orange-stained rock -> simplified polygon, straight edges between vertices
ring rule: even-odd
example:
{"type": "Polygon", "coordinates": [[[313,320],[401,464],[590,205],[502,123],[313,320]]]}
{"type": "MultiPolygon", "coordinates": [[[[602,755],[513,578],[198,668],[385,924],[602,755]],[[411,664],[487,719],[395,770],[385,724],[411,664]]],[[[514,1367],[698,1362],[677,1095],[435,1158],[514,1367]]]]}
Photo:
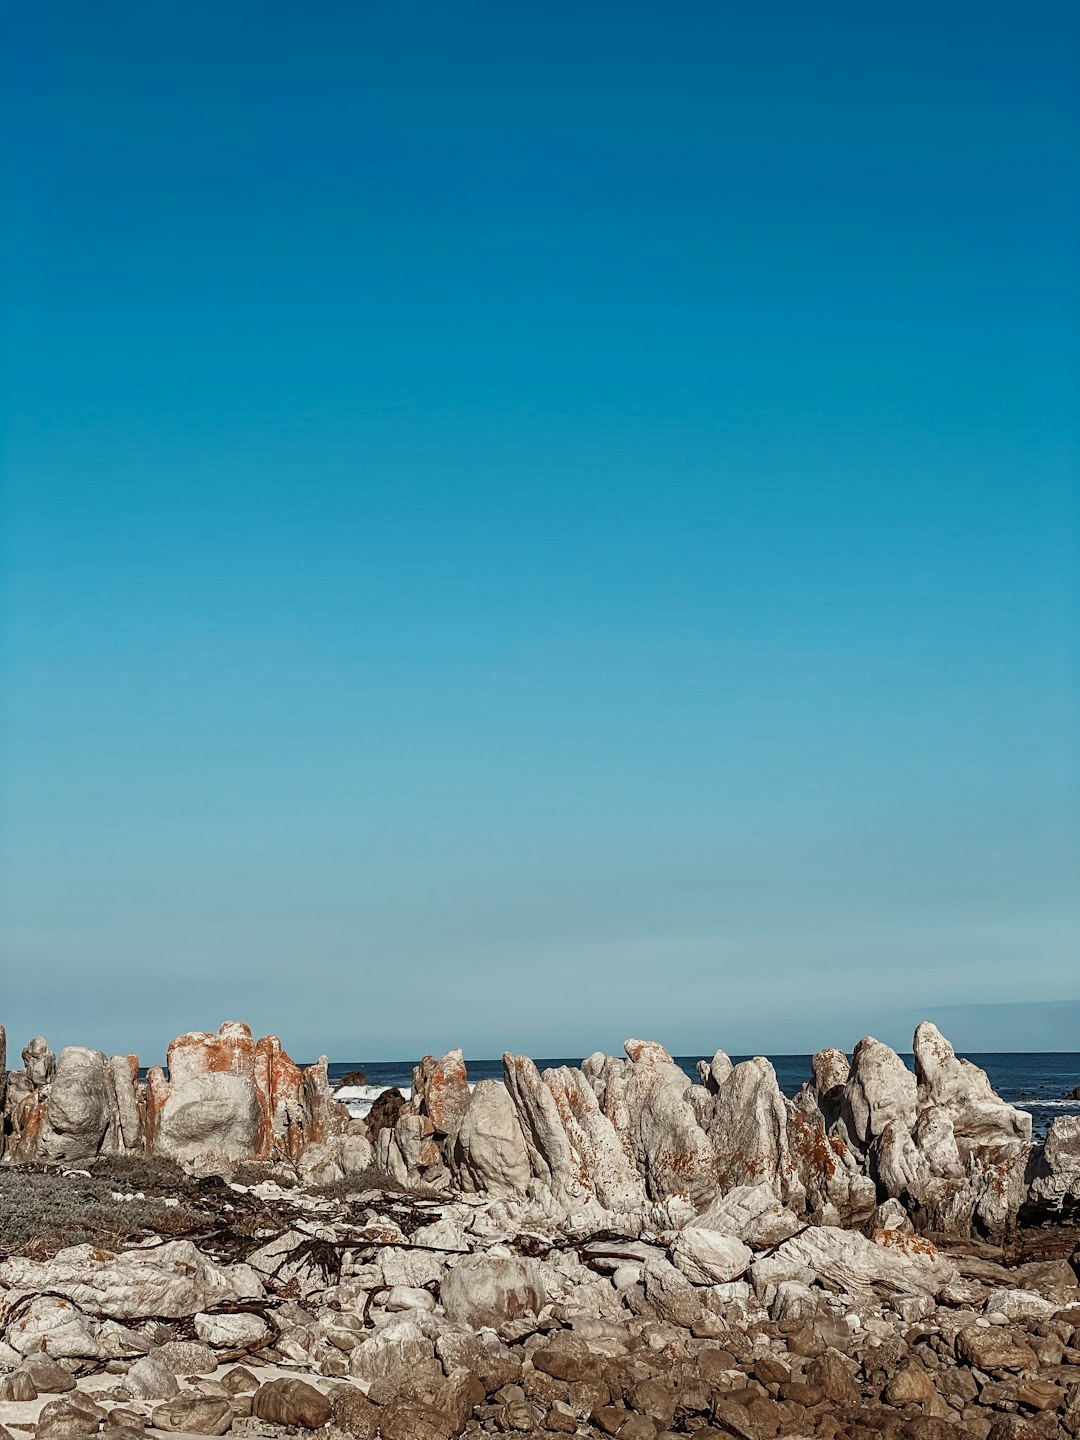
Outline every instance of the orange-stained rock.
{"type": "Polygon", "coordinates": [[[148,1152],[153,1150],[160,1125],[160,1116],[169,1095],[170,1087],[161,1067],[156,1066],[149,1069],[144,1092],[143,1129],[145,1146],[148,1152]]]}
{"type": "Polygon", "coordinates": [[[304,1107],[303,1078],[300,1070],[284,1050],[279,1037],[271,1035],[260,1039],[255,1046],[254,1078],[263,1118],[263,1132],[260,1158],[278,1155],[296,1160],[304,1145],[304,1107]]]}
{"type": "Polygon", "coordinates": [[[255,1045],[250,1028],[244,1022],[228,1021],[222,1024],[217,1034],[202,1032],[189,1032],[173,1041],[167,1052],[167,1063],[171,1086],[201,1075],[224,1072],[254,1078],[255,1045]]]}
{"type": "Polygon", "coordinates": [[[461,1049],[456,1047],[437,1060],[427,1057],[414,1070],[414,1086],[413,1095],[421,1114],[429,1117],[435,1134],[455,1136],[459,1130],[470,1100],[467,1072],[461,1049]]]}

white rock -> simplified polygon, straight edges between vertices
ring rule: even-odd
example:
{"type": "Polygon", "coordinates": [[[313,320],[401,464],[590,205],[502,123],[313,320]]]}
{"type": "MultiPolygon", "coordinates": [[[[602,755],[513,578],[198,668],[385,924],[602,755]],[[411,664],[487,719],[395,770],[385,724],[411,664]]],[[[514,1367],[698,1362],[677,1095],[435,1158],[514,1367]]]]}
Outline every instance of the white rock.
{"type": "Polygon", "coordinates": [[[987,1316],[1001,1316],[1010,1321],[1031,1319],[1042,1320],[1055,1313],[1057,1306],[1038,1293],[1029,1290],[1000,1288],[991,1292],[985,1303],[984,1309],[987,1316]]]}
{"type": "Polygon", "coordinates": [[[785,1279],[805,1280],[807,1272],[821,1281],[857,1296],[926,1294],[937,1296],[957,1275],[956,1267],[923,1238],[906,1236],[897,1231],[879,1232],[880,1243],[874,1243],[858,1233],[821,1225],[809,1228],[783,1242],[773,1256],[755,1263],[751,1274],[756,1286],[764,1279],[777,1283],[785,1279]]]}
{"type": "Polygon", "coordinates": [[[776,1245],[794,1233],[802,1223],[794,1212],[781,1203],[768,1185],[746,1185],[736,1187],[717,1198],[693,1223],[696,1227],[715,1230],[723,1234],[734,1236],[752,1247],[760,1249],[776,1245]]]}
{"type": "Polygon", "coordinates": [[[175,1375],[165,1366],[151,1357],[143,1357],[135,1362],[129,1369],[124,1377],[124,1385],[135,1399],[144,1400],[155,1400],[168,1399],[179,1392],[179,1384],[175,1375]]]}
{"type": "Polygon", "coordinates": [[[506,1086],[492,1080],[484,1080],[477,1085],[457,1133],[453,1154],[453,1168],[463,1189],[468,1193],[484,1192],[496,1195],[526,1194],[531,1174],[529,1157],[513,1100],[506,1086]]]}
{"type": "Polygon", "coordinates": [[[496,1328],[505,1321],[516,1319],[528,1312],[538,1313],[549,1297],[543,1269],[535,1260],[484,1256],[469,1256],[448,1271],[441,1283],[440,1294],[441,1302],[449,1319],[478,1327],[485,1326],[496,1328]]]}
{"type": "Polygon", "coordinates": [[[199,1341],[212,1346],[234,1348],[259,1345],[268,1338],[268,1327],[260,1315],[236,1311],[235,1313],[195,1314],[194,1327],[199,1341]]]}
{"type": "Polygon", "coordinates": [[[672,1258],[676,1266],[692,1283],[700,1285],[715,1285],[734,1280],[743,1274],[752,1261],[754,1252],[740,1240],[709,1228],[689,1227],[679,1233],[672,1246],[672,1258]]]}
{"type": "Polygon", "coordinates": [[[24,1357],[45,1350],[55,1359],[98,1359],[102,1354],[102,1348],[90,1319],[70,1300],[51,1295],[37,1295],[7,1328],[4,1336],[7,1342],[24,1357]]]}
{"type": "Polygon", "coordinates": [[[30,1292],[51,1292],[68,1298],[85,1310],[121,1320],[147,1317],[182,1318],[238,1298],[226,1271],[200,1253],[192,1242],[179,1239],[153,1248],[113,1254],[88,1244],[62,1250],[50,1260],[38,1262],[17,1255],[0,1262],[0,1286],[30,1292]]]}

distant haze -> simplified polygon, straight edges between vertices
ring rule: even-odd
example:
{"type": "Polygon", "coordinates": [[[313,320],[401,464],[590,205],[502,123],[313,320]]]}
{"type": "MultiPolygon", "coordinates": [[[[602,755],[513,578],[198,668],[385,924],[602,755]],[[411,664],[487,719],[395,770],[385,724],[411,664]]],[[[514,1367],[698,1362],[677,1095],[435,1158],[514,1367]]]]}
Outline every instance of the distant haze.
{"type": "Polygon", "coordinates": [[[1080,1048],[1080,435],[1079,6],[1054,0],[1040,6],[595,4],[125,4],[10,6],[0,76],[5,93],[0,543],[0,1015],[17,1050],[34,1032],[159,1059],[174,1034],[242,1017],[303,1057],[394,1058],[449,1048],[576,1055],[646,1035],[681,1053],[809,1050],[874,1034],[907,1050],[914,1020],[930,1014],[966,1048],[1080,1048]]]}

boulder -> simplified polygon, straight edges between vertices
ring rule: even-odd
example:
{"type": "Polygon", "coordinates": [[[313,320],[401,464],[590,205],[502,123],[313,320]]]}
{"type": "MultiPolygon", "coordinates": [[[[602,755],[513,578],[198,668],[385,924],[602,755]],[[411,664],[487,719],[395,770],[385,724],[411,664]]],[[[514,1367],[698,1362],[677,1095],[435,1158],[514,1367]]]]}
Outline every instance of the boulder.
{"type": "Polygon", "coordinates": [[[470,1102],[467,1072],[461,1048],[454,1048],[437,1060],[428,1056],[414,1069],[412,1098],[420,1113],[430,1117],[434,1134],[453,1138],[457,1134],[470,1102]]]}
{"type": "Polygon", "coordinates": [[[801,1222],[796,1214],[781,1203],[769,1185],[756,1184],[736,1187],[719,1196],[694,1222],[695,1226],[735,1237],[755,1249],[769,1248],[780,1243],[800,1228],[801,1222]]]}
{"type": "Polygon", "coordinates": [[[157,1401],[171,1398],[179,1392],[179,1385],[175,1374],[158,1360],[146,1355],[133,1363],[125,1375],[123,1383],[134,1399],[157,1401]]]}
{"type": "Polygon", "coordinates": [[[917,1107],[917,1080],[896,1052],[872,1037],[864,1037],[855,1048],[848,1079],[844,1087],[840,1103],[841,1115],[849,1140],[865,1151],[890,1123],[911,1132],[915,1122],[917,1107]]]}
{"type": "Polygon", "coordinates": [[[267,1324],[259,1314],[239,1312],[240,1313],[196,1314],[194,1318],[195,1332],[199,1341],[208,1346],[230,1348],[245,1348],[259,1346],[267,1340],[269,1335],[267,1324]]]}
{"type": "Polygon", "coordinates": [[[56,1068],[56,1057],[42,1036],[37,1036],[23,1049],[22,1056],[26,1078],[32,1087],[40,1089],[50,1084],[56,1068]]]}
{"type": "Polygon", "coordinates": [[[942,1256],[928,1240],[893,1230],[878,1232],[873,1242],[857,1232],[826,1226],[810,1227],[782,1243],[771,1257],[755,1262],[752,1271],[755,1283],[776,1283],[785,1279],[804,1280],[808,1276],[857,1296],[920,1295],[937,1296],[957,1277],[956,1265],[942,1256]]]}
{"type": "Polygon", "coordinates": [[[534,1260],[477,1255],[463,1259],[447,1272],[441,1284],[441,1302],[449,1319],[478,1328],[486,1326],[496,1329],[507,1321],[516,1319],[527,1313],[539,1314],[548,1297],[541,1267],[534,1260]]]}
{"type": "Polygon", "coordinates": [[[507,1087],[492,1080],[484,1080],[477,1085],[456,1137],[452,1158],[452,1168],[461,1187],[466,1193],[490,1193],[494,1195],[525,1195],[531,1175],[529,1157],[512,1098],[507,1087]]]}
{"type": "Polygon", "coordinates": [[[732,1236],[724,1235],[713,1229],[690,1226],[679,1232],[671,1248],[672,1260],[679,1270],[694,1284],[711,1285],[728,1282],[741,1276],[753,1260],[753,1251],[740,1240],[732,1236]]]}
{"type": "Polygon", "coordinates": [[[52,1295],[37,1295],[8,1325],[4,1333],[5,1341],[22,1355],[31,1355],[46,1349],[53,1359],[99,1359],[103,1352],[92,1321],[68,1299],[52,1295]]]}
{"type": "Polygon", "coordinates": [[[69,1046],[62,1051],[52,1079],[44,1117],[38,1137],[36,1155],[39,1160],[78,1163],[93,1160],[100,1150],[109,1126],[111,1111],[105,1075],[106,1058],[101,1052],[78,1046],[69,1046]]]}
{"type": "Polygon", "coordinates": [[[720,1189],[759,1184],[769,1187],[778,1199],[801,1208],[806,1189],[790,1159],[788,1139],[788,1104],[780,1090],[772,1064],[763,1057],[755,1057],[734,1067],[717,1092],[710,1137],[720,1189]]]}
{"type": "Polygon", "coordinates": [[[1070,1212],[1080,1208],[1080,1116],[1059,1116],[1049,1126],[1045,1142],[1035,1157],[1034,1172],[1026,1198],[1037,1208],[1053,1212],[1070,1212]]]}
{"type": "Polygon", "coordinates": [[[187,1392],[154,1407],[152,1414],[152,1425],[160,1431],[198,1436],[217,1436],[225,1434],[232,1424],[234,1412],[230,1401],[225,1397],[187,1392]]]}
{"type": "Polygon", "coordinates": [[[253,1397],[252,1414],[258,1418],[271,1423],[308,1429],[322,1428],[332,1417],[333,1407],[330,1401],[323,1393],[307,1382],[297,1378],[283,1378],[270,1381],[260,1386],[253,1397]]]}
{"type": "Polygon", "coordinates": [[[629,1039],[623,1045],[631,1064],[620,1071],[609,1072],[603,1110],[624,1139],[639,1174],[643,1176],[648,1200],[660,1201],[672,1196],[685,1196],[698,1210],[710,1202],[716,1192],[717,1169],[713,1148],[687,1095],[691,1087],[686,1075],[662,1046],[655,1042],[629,1039]]]}
{"type": "Polygon", "coordinates": [[[89,1312],[121,1320],[149,1317],[185,1318],[216,1305],[242,1298],[227,1272],[203,1255],[190,1241],[179,1240],[144,1250],[133,1250],[117,1254],[84,1244],[59,1251],[51,1260],[36,1261],[23,1256],[11,1256],[0,1263],[0,1286],[30,1292],[47,1292],[66,1297],[89,1312]]]}
{"type": "Polygon", "coordinates": [[[39,1413],[34,1432],[35,1440],[73,1440],[78,1437],[94,1435],[106,1417],[106,1413],[89,1395],[74,1392],[59,1399],[47,1403],[39,1413]]]}

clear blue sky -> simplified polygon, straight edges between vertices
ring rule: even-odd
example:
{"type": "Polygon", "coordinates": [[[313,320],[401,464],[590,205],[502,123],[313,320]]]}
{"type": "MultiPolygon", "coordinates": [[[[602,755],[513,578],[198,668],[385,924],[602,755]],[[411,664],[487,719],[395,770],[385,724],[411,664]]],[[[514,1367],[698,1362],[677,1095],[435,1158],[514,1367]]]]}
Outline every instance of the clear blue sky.
{"type": "MultiPolygon", "coordinates": [[[[133,3],[5,5],[2,758],[3,985],[0,1012],[17,1047],[34,1032],[157,1056],[172,1034],[236,1016],[280,1033],[294,1052],[363,1059],[447,1049],[575,1054],[645,1033],[682,1052],[847,1046],[867,1030],[903,1042],[913,1010],[1075,999],[1080,991],[1080,644],[1078,8],[1073,4],[806,4],[133,3]]],[[[1075,1007],[1047,1011],[1045,1048],[1078,1048],[1075,1007]]]]}

